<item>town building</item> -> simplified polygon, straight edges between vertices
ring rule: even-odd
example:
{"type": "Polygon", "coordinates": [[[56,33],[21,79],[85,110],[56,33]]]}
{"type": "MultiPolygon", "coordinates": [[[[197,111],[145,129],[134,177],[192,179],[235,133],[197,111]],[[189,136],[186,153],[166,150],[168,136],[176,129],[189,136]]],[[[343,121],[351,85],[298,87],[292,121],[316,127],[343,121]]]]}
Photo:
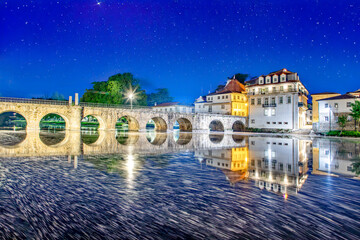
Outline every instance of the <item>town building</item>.
{"type": "Polygon", "coordinates": [[[307,109],[306,114],[306,124],[308,125],[312,125],[313,113],[313,112],[312,108],[308,108],[310,109],[307,109]]]}
{"type": "Polygon", "coordinates": [[[318,100],[337,96],[341,95],[341,94],[333,92],[321,92],[323,93],[319,93],[311,94],[312,100],[312,122],[315,126],[312,127],[315,128],[319,121],[319,105],[318,100]]]}
{"type": "Polygon", "coordinates": [[[181,104],[178,103],[180,102],[168,102],[164,103],[158,104],[152,107],[153,110],[161,112],[168,112],[185,113],[194,113],[194,108],[195,107],[181,104]]]}
{"type": "Polygon", "coordinates": [[[245,82],[249,101],[249,128],[274,129],[280,129],[295,130],[305,128],[306,122],[307,99],[308,91],[300,81],[298,74],[282,68],[281,70],[264,75],[258,77],[245,82]]]}
{"type": "Polygon", "coordinates": [[[352,107],[351,104],[356,101],[360,101],[360,99],[356,93],[356,91],[354,96],[351,92],[345,94],[323,99],[317,100],[319,104],[318,112],[319,116],[319,120],[317,124],[313,124],[313,130],[317,132],[325,132],[333,130],[341,130],[338,124],[338,117],[342,115],[347,116],[347,122],[345,130],[354,130],[355,124],[351,116],[350,115],[352,107]]]}
{"type": "Polygon", "coordinates": [[[200,96],[195,102],[195,113],[213,113],[227,115],[248,116],[248,104],[246,91],[245,86],[233,77],[234,78],[228,80],[224,88],[209,94],[205,96],[200,96]]]}

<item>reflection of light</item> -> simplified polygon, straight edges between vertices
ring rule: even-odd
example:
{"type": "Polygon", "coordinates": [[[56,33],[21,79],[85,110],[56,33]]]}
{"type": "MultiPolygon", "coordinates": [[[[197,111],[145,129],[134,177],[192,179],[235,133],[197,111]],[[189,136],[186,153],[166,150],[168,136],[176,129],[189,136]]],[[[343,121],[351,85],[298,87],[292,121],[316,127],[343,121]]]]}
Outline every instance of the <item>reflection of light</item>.
{"type": "Polygon", "coordinates": [[[258,178],[259,176],[258,171],[255,172],[255,177],[258,178]]]}
{"type": "Polygon", "coordinates": [[[287,186],[288,182],[287,175],[285,175],[284,180],[284,182],[287,186]]]}
{"type": "Polygon", "coordinates": [[[288,198],[288,194],[286,192],[283,196],[285,200],[288,198]]]}
{"type": "Polygon", "coordinates": [[[127,155],[126,163],[125,164],[128,175],[128,180],[131,181],[133,180],[134,170],[135,164],[135,160],[133,155],[132,154],[128,154],[130,155],[127,155]]]}

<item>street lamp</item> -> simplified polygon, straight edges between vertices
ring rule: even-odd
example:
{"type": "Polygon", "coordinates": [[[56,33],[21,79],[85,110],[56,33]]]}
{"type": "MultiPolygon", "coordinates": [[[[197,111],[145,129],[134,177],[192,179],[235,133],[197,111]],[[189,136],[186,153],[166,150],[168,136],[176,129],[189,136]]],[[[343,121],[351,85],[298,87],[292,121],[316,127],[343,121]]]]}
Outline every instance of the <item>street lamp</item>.
{"type": "Polygon", "coordinates": [[[128,94],[128,98],[130,101],[131,109],[133,109],[133,104],[134,94],[135,93],[131,92],[128,94]]]}

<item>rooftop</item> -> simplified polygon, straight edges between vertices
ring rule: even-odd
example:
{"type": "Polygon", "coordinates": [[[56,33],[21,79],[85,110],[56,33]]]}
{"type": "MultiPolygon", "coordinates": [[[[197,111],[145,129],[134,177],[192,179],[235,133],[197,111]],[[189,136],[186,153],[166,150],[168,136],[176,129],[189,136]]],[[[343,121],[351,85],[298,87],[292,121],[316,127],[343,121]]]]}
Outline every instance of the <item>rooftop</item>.
{"type": "Polygon", "coordinates": [[[333,97],[323,99],[317,100],[319,101],[330,100],[334,100],[349,99],[355,99],[359,98],[355,96],[350,94],[344,94],[342,95],[341,95],[333,97]]]}
{"type": "Polygon", "coordinates": [[[310,95],[325,95],[334,94],[338,94],[340,93],[330,92],[324,92],[320,93],[315,93],[310,95]]]}
{"type": "Polygon", "coordinates": [[[235,80],[235,75],[233,78],[228,80],[226,86],[222,89],[218,91],[208,94],[209,95],[223,94],[228,93],[241,93],[246,91],[245,88],[245,86],[236,79],[235,80]]]}

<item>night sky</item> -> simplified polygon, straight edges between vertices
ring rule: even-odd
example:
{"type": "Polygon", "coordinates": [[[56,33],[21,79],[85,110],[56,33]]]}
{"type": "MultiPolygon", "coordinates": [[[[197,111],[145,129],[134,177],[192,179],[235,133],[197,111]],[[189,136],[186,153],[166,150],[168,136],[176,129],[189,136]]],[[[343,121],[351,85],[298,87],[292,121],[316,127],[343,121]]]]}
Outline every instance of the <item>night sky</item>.
{"type": "Polygon", "coordinates": [[[50,95],[56,91],[67,96],[72,95],[76,92],[82,94],[86,88],[91,88],[91,82],[106,80],[110,76],[117,73],[130,72],[142,81],[143,87],[149,92],[160,87],[168,88],[177,101],[191,103],[196,98],[223,83],[234,73],[248,73],[253,77],[283,68],[300,73],[300,79],[311,93],[330,91],[343,93],[360,88],[360,1],[336,0],[327,1],[303,0],[299,1],[279,0],[268,1],[264,0],[241,1],[213,0],[144,0],[140,1],[122,0],[35,0],[31,1],[7,0],[0,0],[0,95],[11,97],[36,97],[50,95]]]}

